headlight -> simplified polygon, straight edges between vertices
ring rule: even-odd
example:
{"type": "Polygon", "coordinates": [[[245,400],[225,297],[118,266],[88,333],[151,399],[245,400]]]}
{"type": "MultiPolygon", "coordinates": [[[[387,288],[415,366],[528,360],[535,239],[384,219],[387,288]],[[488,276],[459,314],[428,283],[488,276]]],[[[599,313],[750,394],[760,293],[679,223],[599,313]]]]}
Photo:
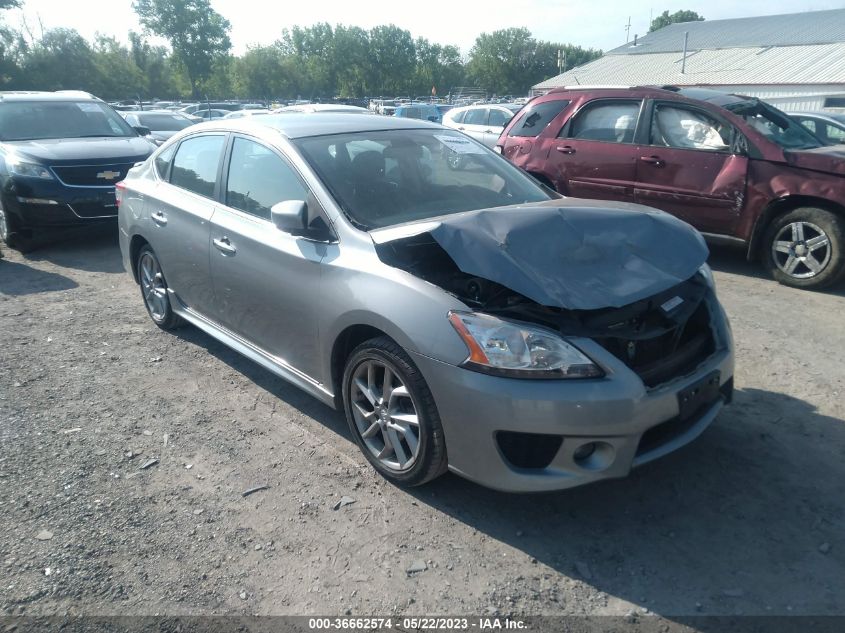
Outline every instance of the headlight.
{"type": "Polygon", "coordinates": [[[468,348],[470,353],[463,366],[488,373],[519,378],[586,378],[603,376],[602,370],[579,350],[551,331],[526,325],[507,322],[486,314],[458,312],[452,311],[447,317],[468,348]]]}
{"type": "Polygon", "coordinates": [[[713,276],[712,270],[707,263],[703,263],[699,269],[698,272],[704,279],[707,284],[711,289],[715,290],[715,280],[713,276]]]}
{"type": "Polygon", "coordinates": [[[10,174],[27,177],[43,179],[53,179],[53,176],[47,168],[39,164],[28,162],[9,155],[6,159],[6,165],[10,174]]]}

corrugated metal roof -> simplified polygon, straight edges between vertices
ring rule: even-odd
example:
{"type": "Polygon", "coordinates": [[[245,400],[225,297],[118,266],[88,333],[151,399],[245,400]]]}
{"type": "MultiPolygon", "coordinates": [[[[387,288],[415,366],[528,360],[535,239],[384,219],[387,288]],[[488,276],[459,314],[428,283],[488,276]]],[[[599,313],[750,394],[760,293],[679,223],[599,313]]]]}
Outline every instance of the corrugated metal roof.
{"type": "Polygon", "coordinates": [[[791,84],[845,84],[845,41],[833,44],[774,47],[749,47],[724,50],[699,50],[687,55],[685,73],[681,74],[682,52],[668,52],[643,55],[607,55],[534,86],[535,91],[576,84],[680,85],[791,84]]]}
{"type": "Polygon", "coordinates": [[[684,33],[689,32],[688,50],[807,45],[845,42],[845,9],[830,10],[768,16],[681,23],[673,24],[639,38],[636,47],[632,42],[612,50],[607,54],[638,54],[678,52],[683,50],[684,33]]]}

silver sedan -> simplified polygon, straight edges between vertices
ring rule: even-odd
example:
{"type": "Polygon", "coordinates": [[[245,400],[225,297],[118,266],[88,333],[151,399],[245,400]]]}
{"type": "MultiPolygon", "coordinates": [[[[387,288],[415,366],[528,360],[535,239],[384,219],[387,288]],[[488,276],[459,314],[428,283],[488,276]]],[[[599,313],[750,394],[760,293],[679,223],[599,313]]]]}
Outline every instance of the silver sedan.
{"type": "Polygon", "coordinates": [[[422,121],[337,114],[282,114],[200,124],[176,135],[118,185],[120,243],[126,268],[137,282],[152,322],[167,330],[189,323],[344,413],[363,455],[384,477],[400,485],[419,485],[449,470],[491,487],[514,491],[554,490],[625,475],[634,467],[671,452],[698,436],[732,397],[734,361],[730,329],[714,289],[702,236],[680,220],[646,207],[560,198],[487,148],[456,131],[422,121]]]}

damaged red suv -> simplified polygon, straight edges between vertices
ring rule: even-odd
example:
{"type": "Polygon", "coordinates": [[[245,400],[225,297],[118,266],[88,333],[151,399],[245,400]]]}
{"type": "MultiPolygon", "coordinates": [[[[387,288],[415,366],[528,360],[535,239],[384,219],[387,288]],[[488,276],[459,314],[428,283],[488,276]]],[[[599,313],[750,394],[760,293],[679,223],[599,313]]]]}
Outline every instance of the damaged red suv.
{"type": "Polygon", "coordinates": [[[740,244],[750,259],[760,259],[779,283],[802,288],[822,288],[843,279],[845,269],[845,153],[827,147],[784,113],[757,99],[696,88],[575,88],[557,89],[528,103],[511,121],[498,140],[498,149],[505,157],[563,195],[638,203],[667,211],[694,225],[711,241],[740,244]]]}

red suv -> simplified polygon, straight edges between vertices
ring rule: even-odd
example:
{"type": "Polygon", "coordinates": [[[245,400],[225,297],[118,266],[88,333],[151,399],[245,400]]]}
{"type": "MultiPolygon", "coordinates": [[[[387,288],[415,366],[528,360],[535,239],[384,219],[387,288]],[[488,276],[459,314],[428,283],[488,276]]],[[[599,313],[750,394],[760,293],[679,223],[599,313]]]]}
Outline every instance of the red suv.
{"type": "Polygon", "coordinates": [[[845,153],[826,146],[786,114],[757,99],[700,89],[639,87],[635,88],[569,88],[555,90],[530,102],[506,125],[496,147],[505,157],[563,195],[639,203],[667,211],[689,222],[713,241],[742,244],[750,258],[760,258],[778,282],[801,288],[819,288],[837,282],[845,273],[845,153]]]}

